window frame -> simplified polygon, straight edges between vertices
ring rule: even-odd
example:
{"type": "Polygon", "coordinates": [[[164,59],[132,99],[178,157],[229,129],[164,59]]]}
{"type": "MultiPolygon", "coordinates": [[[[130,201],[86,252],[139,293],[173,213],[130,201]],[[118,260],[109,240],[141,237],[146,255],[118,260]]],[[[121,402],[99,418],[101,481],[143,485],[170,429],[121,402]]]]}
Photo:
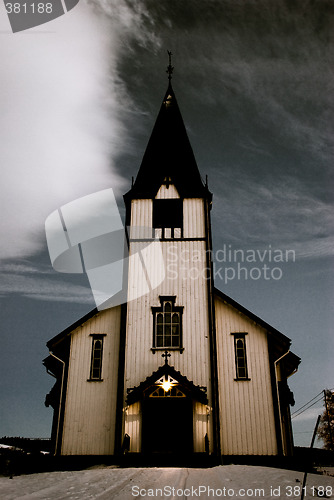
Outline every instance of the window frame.
{"type": "MultiPolygon", "coordinates": [[[[183,310],[183,306],[175,306],[176,296],[158,296],[161,304],[159,307],[152,307],[153,319],[153,334],[152,347],[151,349],[154,354],[156,350],[161,351],[170,350],[183,352],[184,349],[183,344],[182,319],[183,310]],[[169,345],[165,345],[165,334],[164,330],[166,325],[170,325],[171,329],[173,325],[172,318],[170,322],[166,323],[163,318],[163,322],[159,324],[157,320],[159,314],[165,315],[166,314],[171,314],[171,316],[176,313],[179,317],[179,330],[178,337],[179,341],[177,346],[169,345]],[[159,346],[157,344],[157,328],[162,323],[163,331],[162,335],[163,341],[163,345],[159,346]],[[165,303],[171,303],[171,310],[166,312],[165,309],[165,303]]],[[[171,331],[171,343],[172,345],[172,339],[173,335],[171,331]]]]}
{"type": "Polygon", "coordinates": [[[104,338],[107,334],[90,334],[90,337],[92,337],[91,352],[90,366],[89,379],[87,379],[87,381],[92,382],[98,382],[103,381],[102,375],[103,359],[104,338]],[[100,357],[98,369],[99,371],[99,376],[93,376],[94,371],[96,368],[96,366],[94,366],[94,361],[97,359],[96,356],[97,349],[96,351],[95,346],[97,341],[101,341],[100,357]]]}
{"type": "Polygon", "coordinates": [[[237,381],[247,381],[251,380],[248,375],[247,349],[246,344],[246,338],[247,332],[234,332],[230,334],[234,337],[234,343],[235,365],[235,370],[236,376],[234,380],[237,381]],[[239,362],[240,356],[238,356],[238,341],[243,341],[243,358],[242,356],[244,366],[239,366],[239,362]],[[240,372],[241,368],[245,370],[245,375],[240,377],[240,372]]]}

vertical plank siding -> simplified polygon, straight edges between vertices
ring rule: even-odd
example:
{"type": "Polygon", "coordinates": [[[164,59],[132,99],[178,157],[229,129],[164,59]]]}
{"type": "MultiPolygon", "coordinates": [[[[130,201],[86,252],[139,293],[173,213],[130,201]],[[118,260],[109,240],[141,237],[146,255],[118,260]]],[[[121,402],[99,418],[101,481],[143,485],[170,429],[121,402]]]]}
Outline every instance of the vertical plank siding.
{"type": "Polygon", "coordinates": [[[141,406],[140,402],[136,402],[125,409],[125,433],[130,436],[130,452],[138,453],[141,452],[142,416],[141,410],[141,406]]]}
{"type": "Polygon", "coordinates": [[[67,390],[62,447],[62,455],[105,455],[114,454],[115,417],[119,347],[120,315],[120,306],[100,312],[82,326],[73,331],[72,337],[67,390]],[[89,382],[90,372],[92,340],[91,334],[105,334],[103,346],[102,377],[103,381],[89,382]]]}
{"type": "MultiPolygon", "coordinates": [[[[155,242],[149,246],[147,242],[135,241],[130,242],[129,279],[128,293],[126,354],[125,371],[125,391],[137,386],[161,366],[164,362],[161,356],[163,351],[152,352],[153,340],[153,323],[152,306],[160,306],[159,295],[176,296],[176,306],[183,306],[182,324],[183,352],[170,350],[169,364],[173,366],[196,385],[207,387],[209,402],[211,398],[208,305],[206,273],[206,244],[204,239],[204,205],[201,199],[184,200],[184,237],[195,238],[191,241],[177,240],[155,242]],[[150,276],[159,277],[159,285],[154,287],[150,280],[150,276]],[[139,254],[140,251],[144,259],[131,257],[139,254]],[[146,269],[143,269],[143,261],[146,269]],[[151,287],[150,292],[146,292],[151,287]]],[[[152,213],[146,209],[147,200],[133,200],[131,210],[131,224],[139,223],[147,227],[152,226],[152,213]]],[[[194,421],[194,432],[196,436],[194,445],[197,450],[202,449],[206,432],[206,425],[199,425],[204,416],[198,412],[198,422],[194,421]]],[[[132,435],[130,439],[138,438],[132,435]]]]}
{"type": "Polygon", "coordinates": [[[183,234],[184,238],[205,238],[205,229],[204,206],[204,200],[202,199],[188,198],[190,199],[184,199],[183,204],[183,225],[184,223],[183,234]]]}
{"type": "Polygon", "coordinates": [[[210,426],[210,422],[211,418],[210,416],[209,407],[198,402],[193,402],[193,412],[194,416],[193,427],[194,453],[205,453],[205,436],[207,433],[210,444],[212,440],[211,432],[212,426],[210,426]]]}
{"type": "Polygon", "coordinates": [[[277,446],[270,375],[267,334],[265,330],[243,315],[231,306],[223,302],[220,298],[215,298],[216,315],[219,389],[221,422],[221,446],[223,455],[277,455],[277,446]],[[236,376],[234,344],[234,338],[231,333],[245,333],[248,371],[249,380],[235,380],[236,376]]]}
{"type": "Polygon", "coordinates": [[[127,340],[126,344],[127,356],[126,381],[129,388],[137,385],[164,363],[158,350],[154,355],[152,351],[153,333],[153,321],[152,306],[160,306],[159,295],[176,296],[176,306],[183,306],[182,325],[184,353],[171,351],[171,357],[169,363],[197,385],[208,386],[209,358],[208,321],[206,280],[204,274],[206,262],[196,261],[191,264],[191,274],[195,279],[190,278],[187,264],[182,261],[193,253],[197,255],[203,253],[205,242],[201,241],[182,241],[178,242],[161,242],[161,250],[154,243],[149,247],[145,247],[145,242],[132,242],[131,249],[135,254],[146,251],[144,262],[149,268],[145,274],[141,259],[130,259],[129,277],[130,275],[129,294],[131,299],[128,303],[127,320],[127,340]],[[160,250],[162,253],[165,271],[165,278],[159,286],[145,294],[147,287],[147,276],[154,275],[161,272],[160,261],[160,250]],[[155,265],[159,266],[155,272],[155,265]]]}
{"type": "MultiPolygon", "coordinates": [[[[152,222],[153,204],[152,200],[146,199],[142,200],[132,200],[131,217],[131,221],[130,225],[131,229],[130,234],[130,238],[142,238],[144,228],[152,228],[152,222]]],[[[152,236],[152,234],[149,235],[152,236]]],[[[148,235],[145,236],[148,237],[148,235]]]]}

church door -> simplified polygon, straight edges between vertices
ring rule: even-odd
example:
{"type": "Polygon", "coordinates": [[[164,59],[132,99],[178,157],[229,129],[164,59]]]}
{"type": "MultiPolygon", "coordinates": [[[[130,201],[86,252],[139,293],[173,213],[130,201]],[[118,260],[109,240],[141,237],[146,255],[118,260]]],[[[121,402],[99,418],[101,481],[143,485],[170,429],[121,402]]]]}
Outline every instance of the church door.
{"type": "Polygon", "coordinates": [[[190,398],[149,397],[143,401],[143,421],[142,434],[143,452],[147,454],[166,454],[189,455],[193,449],[193,426],[192,403],[190,398]]]}

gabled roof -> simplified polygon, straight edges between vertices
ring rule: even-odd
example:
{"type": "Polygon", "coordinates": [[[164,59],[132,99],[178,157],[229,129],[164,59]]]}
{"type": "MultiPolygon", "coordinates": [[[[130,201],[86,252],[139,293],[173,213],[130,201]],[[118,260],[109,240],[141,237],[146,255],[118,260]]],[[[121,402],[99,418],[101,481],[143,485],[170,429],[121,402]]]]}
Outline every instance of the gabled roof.
{"type": "Polygon", "coordinates": [[[265,329],[275,345],[274,360],[279,359],[283,353],[284,355],[284,363],[286,371],[290,376],[297,368],[301,361],[299,357],[290,351],[288,352],[292,340],[270,325],[262,319],[251,312],[231,298],[216,288],[214,288],[214,294],[224,302],[234,308],[239,312],[244,315],[258,325],[265,329]]]}
{"type": "Polygon", "coordinates": [[[233,299],[222,292],[218,289],[214,287],[214,294],[224,302],[231,306],[263,328],[269,333],[273,335],[284,344],[289,347],[291,343],[291,339],[286,336],[282,333],[267,323],[262,319],[241,305],[233,299]]]}
{"type": "Polygon", "coordinates": [[[211,197],[211,194],[203,183],[196,162],[171,83],[170,82],[165,95],[139,170],[133,187],[124,197],[125,201],[135,198],[153,198],[162,184],[166,181],[175,185],[181,197],[211,197]]]}
{"type": "Polygon", "coordinates": [[[95,308],[89,312],[85,315],[69,326],[61,332],[49,340],[46,344],[49,349],[55,348],[54,347],[54,346],[63,340],[63,339],[77,328],[82,325],[97,314],[99,312],[97,308],[95,308]]]}
{"type": "Polygon", "coordinates": [[[202,387],[197,386],[191,381],[190,381],[172,366],[167,364],[163,364],[159,369],[154,372],[136,387],[132,389],[128,392],[127,399],[127,404],[132,404],[143,398],[143,394],[147,389],[155,384],[157,380],[163,376],[168,375],[175,379],[180,384],[181,388],[190,394],[195,399],[203,404],[207,404],[208,402],[207,396],[205,391],[202,387]]]}

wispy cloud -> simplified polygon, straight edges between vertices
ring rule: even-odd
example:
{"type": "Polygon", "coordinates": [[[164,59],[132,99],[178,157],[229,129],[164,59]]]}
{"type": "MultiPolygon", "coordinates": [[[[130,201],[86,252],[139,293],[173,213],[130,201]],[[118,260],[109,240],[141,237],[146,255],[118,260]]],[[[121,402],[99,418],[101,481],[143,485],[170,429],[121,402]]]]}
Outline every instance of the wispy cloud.
{"type": "MultiPolygon", "coordinates": [[[[203,174],[208,173],[214,193],[213,220],[216,241],[228,238],[233,242],[262,245],[274,244],[280,248],[294,249],[300,258],[313,258],[334,255],[333,221],[332,167],[334,160],[334,148],[332,120],[334,94],[332,73],[328,62],[332,48],[330,41],[332,12],[331,2],[326,0],[320,4],[303,0],[296,0],[293,7],[282,1],[272,3],[265,0],[256,0],[245,7],[245,3],[232,0],[203,2],[193,0],[189,10],[189,3],[171,0],[167,5],[163,2],[141,2],[141,9],[145,5],[150,15],[141,15],[140,20],[149,39],[157,38],[157,50],[175,47],[175,83],[181,91],[180,102],[199,164],[203,174]]],[[[145,79],[139,83],[143,95],[149,83],[145,79]]],[[[149,56],[142,52],[143,64],[147,66],[149,56]]],[[[137,70],[132,78],[138,78],[137,70]]],[[[147,100],[152,96],[147,92],[147,100]]]]}
{"type": "Polygon", "coordinates": [[[23,260],[14,262],[4,260],[0,262],[0,274],[23,274],[27,275],[44,274],[55,274],[50,264],[49,266],[44,266],[41,264],[38,265],[38,267],[32,264],[28,261],[23,260]]]}
{"type": "Polygon", "coordinates": [[[266,245],[271,244],[282,249],[294,249],[298,258],[330,256],[334,254],[333,217],[333,207],[330,202],[322,201],[306,189],[301,180],[293,178],[278,178],[274,185],[267,183],[265,179],[257,182],[249,178],[244,178],[241,182],[229,181],[234,183],[233,193],[227,188],[229,182],[225,177],[219,196],[214,198],[213,219],[216,226],[219,222],[221,213],[225,213],[224,232],[224,238],[241,245],[246,244],[266,245]]]}
{"type": "Polygon", "coordinates": [[[30,299],[66,302],[85,304],[89,304],[94,308],[94,300],[89,285],[85,286],[71,283],[69,278],[67,281],[63,279],[48,266],[39,266],[38,268],[25,261],[17,263],[7,262],[0,265],[0,296],[19,295],[29,297],[30,299]]]}
{"type": "MultiPolygon", "coordinates": [[[[30,255],[45,247],[43,232],[44,222],[49,213],[63,204],[84,195],[112,185],[117,194],[123,193],[128,185],[128,179],[124,180],[120,169],[115,166],[116,157],[125,147],[126,134],[121,117],[131,109],[132,104],[118,75],[119,51],[126,45],[122,37],[127,30],[129,36],[136,14],[122,2],[108,4],[110,8],[114,6],[119,15],[113,21],[114,29],[110,29],[110,21],[97,14],[91,6],[82,2],[70,13],[56,20],[42,28],[7,36],[0,50],[3,72],[0,87],[1,112],[0,123],[2,134],[0,157],[2,174],[0,192],[2,218],[0,222],[0,231],[3,236],[0,251],[0,258],[30,255]]],[[[6,22],[4,15],[1,23],[6,22]]]]}

